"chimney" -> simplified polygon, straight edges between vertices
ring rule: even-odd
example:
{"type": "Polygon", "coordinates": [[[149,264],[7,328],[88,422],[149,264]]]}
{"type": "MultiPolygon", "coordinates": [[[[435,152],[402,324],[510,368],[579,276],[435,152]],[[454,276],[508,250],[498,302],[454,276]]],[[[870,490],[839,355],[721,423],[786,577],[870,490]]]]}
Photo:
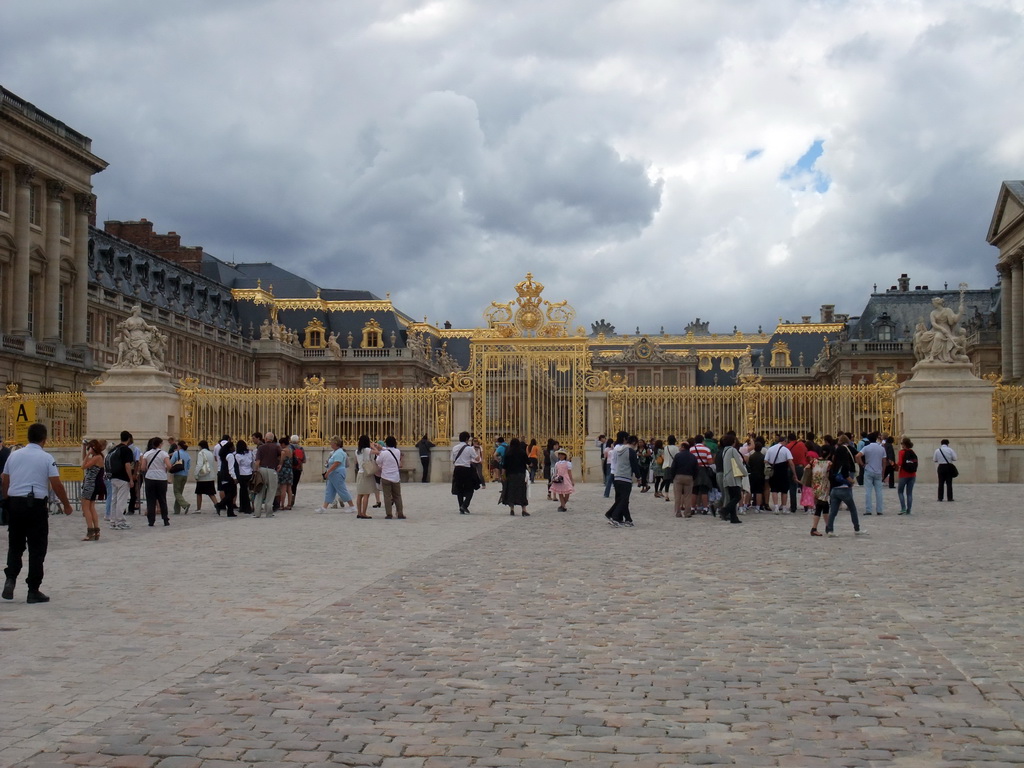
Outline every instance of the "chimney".
{"type": "Polygon", "coordinates": [[[907,274],[903,273],[898,280],[898,284],[900,292],[905,292],[909,291],[910,284],[910,280],[907,274]]]}
{"type": "Polygon", "coordinates": [[[823,304],[820,308],[821,323],[830,323],[834,322],[834,314],[835,304],[823,304]]]}

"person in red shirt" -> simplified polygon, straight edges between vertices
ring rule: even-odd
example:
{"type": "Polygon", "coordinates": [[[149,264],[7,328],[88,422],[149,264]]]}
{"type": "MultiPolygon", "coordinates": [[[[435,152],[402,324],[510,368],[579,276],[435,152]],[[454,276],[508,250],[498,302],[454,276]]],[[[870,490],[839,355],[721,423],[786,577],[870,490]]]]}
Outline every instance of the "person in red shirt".
{"type": "Polygon", "coordinates": [[[918,456],[913,450],[913,442],[905,436],[901,442],[901,449],[898,453],[896,463],[898,470],[898,496],[901,508],[900,515],[912,515],[913,490],[916,480],[916,476],[918,469],[918,456]]]}
{"type": "MultiPolygon", "coordinates": [[[[793,462],[797,479],[803,477],[804,470],[808,463],[806,442],[799,440],[794,432],[790,432],[787,436],[787,442],[786,446],[789,450],[793,457],[793,462]]],[[[790,513],[796,513],[799,486],[797,483],[792,483],[789,488],[790,502],[790,513]]],[[[805,513],[808,508],[804,507],[805,513]]]]}

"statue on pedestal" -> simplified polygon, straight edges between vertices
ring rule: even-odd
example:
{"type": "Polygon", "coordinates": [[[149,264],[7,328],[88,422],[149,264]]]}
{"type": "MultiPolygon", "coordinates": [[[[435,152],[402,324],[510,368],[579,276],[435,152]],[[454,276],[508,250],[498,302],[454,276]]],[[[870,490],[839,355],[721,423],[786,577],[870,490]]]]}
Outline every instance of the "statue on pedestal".
{"type": "Polygon", "coordinates": [[[272,330],[268,319],[264,319],[264,320],[260,327],[260,340],[266,340],[271,338],[272,330]]]}
{"type": "Polygon", "coordinates": [[[953,363],[966,363],[970,362],[966,352],[966,332],[958,325],[964,316],[964,293],[966,286],[961,284],[960,300],[957,312],[945,306],[944,301],[940,296],[932,299],[933,309],[929,316],[931,328],[926,330],[922,321],[917,324],[914,340],[914,348],[915,356],[919,362],[953,363]]]}
{"type": "Polygon", "coordinates": [[[113,368],[133,368],[147,366],[163,370],[163,355],[166,348],[167,337],[155,326],[149,324],[141,316],[141,306],[135,305],[131,310],[130,316],[116,325],[119,331],[114,340],[119,353],[113,368]]]}

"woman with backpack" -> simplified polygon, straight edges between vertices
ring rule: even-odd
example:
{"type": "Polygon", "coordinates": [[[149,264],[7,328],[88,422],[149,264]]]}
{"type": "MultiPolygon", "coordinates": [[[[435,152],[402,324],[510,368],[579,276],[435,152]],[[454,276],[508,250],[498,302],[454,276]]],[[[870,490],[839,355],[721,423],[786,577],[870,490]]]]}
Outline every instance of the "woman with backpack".
{"type": "Polygon", "coordinates": [[[919,464],[917,455],[913,450],[913,443],[908,437],[904,437],[901,442],[902,447],[897,456],[896,463],[898,470],[898,486],[897,490],[901,508],[900,515],[912,515],[913,491],[919,464]]]}

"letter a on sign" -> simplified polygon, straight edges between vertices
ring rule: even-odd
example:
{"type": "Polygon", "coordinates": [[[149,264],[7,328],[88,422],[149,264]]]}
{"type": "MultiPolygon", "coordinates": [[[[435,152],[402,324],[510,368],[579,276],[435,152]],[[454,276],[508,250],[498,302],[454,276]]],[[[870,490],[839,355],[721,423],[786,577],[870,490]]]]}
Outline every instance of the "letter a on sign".
{"type": "Polygon", "coordinates": [[[16,444],[25,445],[28,441],[27,434],[29,425],[36,422],[36,404],[33,402],[22,402],[17,407],[15,418],[15,434],[14,439],[16,444]]]}

